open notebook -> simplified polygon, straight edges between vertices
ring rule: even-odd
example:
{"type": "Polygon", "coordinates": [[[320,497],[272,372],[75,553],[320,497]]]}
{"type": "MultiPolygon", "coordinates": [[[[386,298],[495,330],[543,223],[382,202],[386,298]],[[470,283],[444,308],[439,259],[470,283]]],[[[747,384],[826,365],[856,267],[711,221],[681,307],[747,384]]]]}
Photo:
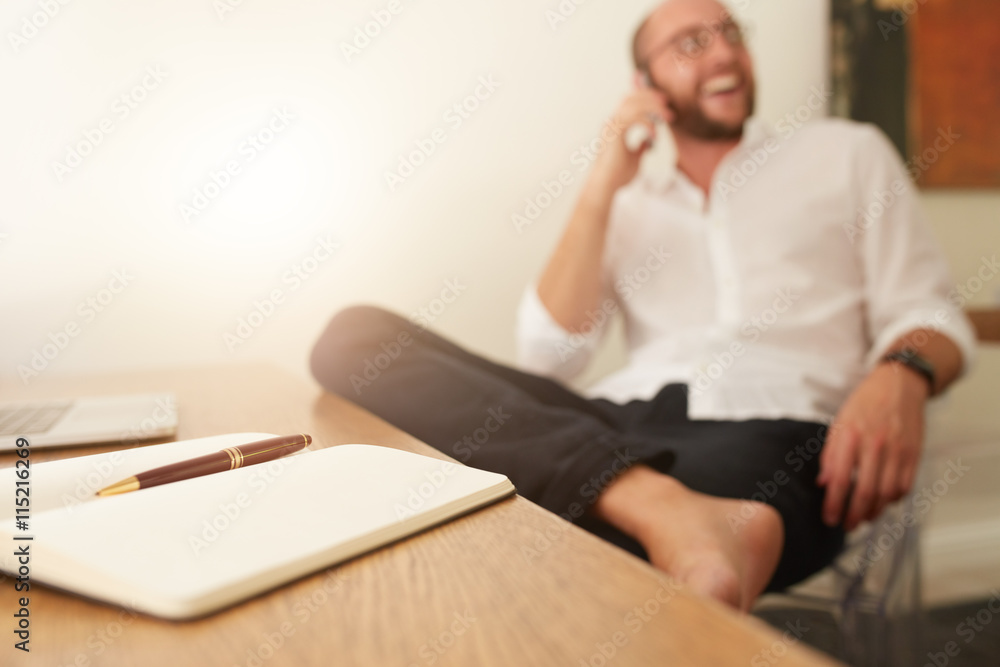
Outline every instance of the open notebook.
{"type": "Polygon", "coordinates": [[[16,529],[14,514],[15,469],[0,470],[0,542],[9,546],[0,553],[0,570],[16,572],[14,548],[29,545],[31,582],[39,582],[162,617],[180,619],[203,615],[461,515],[516,492],[505,476],[386,447],[356,444],[303,452],[280,460],[109,497],[94,497],[95,490],[142,470],[274,436],[262,433],[243,433],[197,439],[31,465],[31,514],[26,531],[16,529]],[[13,541],[30,534],[32,541],[13,541]]]}

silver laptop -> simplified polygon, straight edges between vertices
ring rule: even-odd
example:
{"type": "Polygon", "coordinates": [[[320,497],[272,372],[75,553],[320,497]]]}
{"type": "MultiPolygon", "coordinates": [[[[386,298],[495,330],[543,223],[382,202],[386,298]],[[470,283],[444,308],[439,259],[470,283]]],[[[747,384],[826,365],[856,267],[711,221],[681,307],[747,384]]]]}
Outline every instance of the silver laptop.
{"type": "Polygon", "coordinates": [[[130,444],[145,440],[169,437],[176,434],[178,418],[175,395],[168,393],[79,398],[60,400],[23,401],[0,404],[0,451],[10,451],[17,447],[17,438],[26,437],[32,448],[71,446],[101,443],[130,444]]]}

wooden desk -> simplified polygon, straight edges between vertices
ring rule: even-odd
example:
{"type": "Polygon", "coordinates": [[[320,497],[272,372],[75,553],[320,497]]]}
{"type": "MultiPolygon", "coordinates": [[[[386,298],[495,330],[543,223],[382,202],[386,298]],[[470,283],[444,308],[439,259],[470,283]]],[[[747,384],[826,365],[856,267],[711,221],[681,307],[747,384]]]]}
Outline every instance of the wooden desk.
{"type": "MultiPolygon", "coordinates": [[[[813,651],[788,643],[761,622],[688,595],[657,570],[522,498],[518,496],[195,622],[166,622],[35,585],[31,591],[31,655],[12,648],[13,585],[9,579],[2,584],[0,665],[202,666],[418,665],[567,665],[745,665],[773,648],[784,666],[834,664],[813,651]],[[524,549],[536,550],[529,560],[524,549]]],[[[38,381],[15,397],[84,395],[137,391],[174,391],[178,397],[181,439],[238,431],[309,432],[320,447],[356,442],[376,443],[442,458],[447,457],[353,405],[271,367],[221,367],[38,381]]],[[[32,462],[107,451],[100,447],[34,451],[32,462]]],[[[12,465],[13,455],[0,455],[0,467],[12,465]]]]}

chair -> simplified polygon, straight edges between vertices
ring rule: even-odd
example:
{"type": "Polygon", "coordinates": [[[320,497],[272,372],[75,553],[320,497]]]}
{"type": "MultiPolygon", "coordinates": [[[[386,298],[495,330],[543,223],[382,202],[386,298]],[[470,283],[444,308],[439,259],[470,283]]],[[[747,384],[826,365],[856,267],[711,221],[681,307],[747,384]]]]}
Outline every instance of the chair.
{"type": "Polygon", "coordinates": [[[786,622],[800,622],[806,627],[816,627],[816,621],[828,625],[831,619],[836,630],[833,634],[805,633],[805,641],[856,667],[899,667],[919,664],[920,649],[914,639],[921,636],[922,606],[919,537],[923,517],[912,494],[886,510],[878,520],[861,526],[849,535],[844,550],[830,566],[812,578],[782,593],[769,594],[759,599],[752,613],[780,627],[786,622]]]}
{"type": "Polygon", "coordinates": [[[926,493],[935,493],[950,459],[986,460],[981,453],[986,448],[994,458],[1000,441],[1000,424],[995,407],[997,369],[1000,369],[1000,347],[991,344],[1000,341],[1000,310],[971,311],[970,315],[982,344],[977,373],[952,391],[944,404],[929,412],[927,451],[912,493],[886,510],[876,521],[860,526],[848,536],[846,547],[834,563],[816,575],[782,593],[761,596],[752,613],[779,627],[788,621],[811,619],[835,630],[831,633],[805,633],[803,640],[855,667],[920,665],[927,661],[922,641],[924,624],[921,537],[934,504],[927,504],[926,493]]]}

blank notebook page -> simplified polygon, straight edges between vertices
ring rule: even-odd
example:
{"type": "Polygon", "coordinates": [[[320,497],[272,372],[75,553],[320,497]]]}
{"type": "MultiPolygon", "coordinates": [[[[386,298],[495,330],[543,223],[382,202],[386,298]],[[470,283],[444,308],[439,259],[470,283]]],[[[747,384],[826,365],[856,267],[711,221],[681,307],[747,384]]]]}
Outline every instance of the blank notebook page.
{"type": "Polygon", "coordinates": [[[205,476],[39,513],[32,516],[33,571],[47,583],[163,616],[181,618],[199,615],[369,550],[514,492],[507,477],[420,455],[372,445],[341,445],[227,472],[205,476]]]}

